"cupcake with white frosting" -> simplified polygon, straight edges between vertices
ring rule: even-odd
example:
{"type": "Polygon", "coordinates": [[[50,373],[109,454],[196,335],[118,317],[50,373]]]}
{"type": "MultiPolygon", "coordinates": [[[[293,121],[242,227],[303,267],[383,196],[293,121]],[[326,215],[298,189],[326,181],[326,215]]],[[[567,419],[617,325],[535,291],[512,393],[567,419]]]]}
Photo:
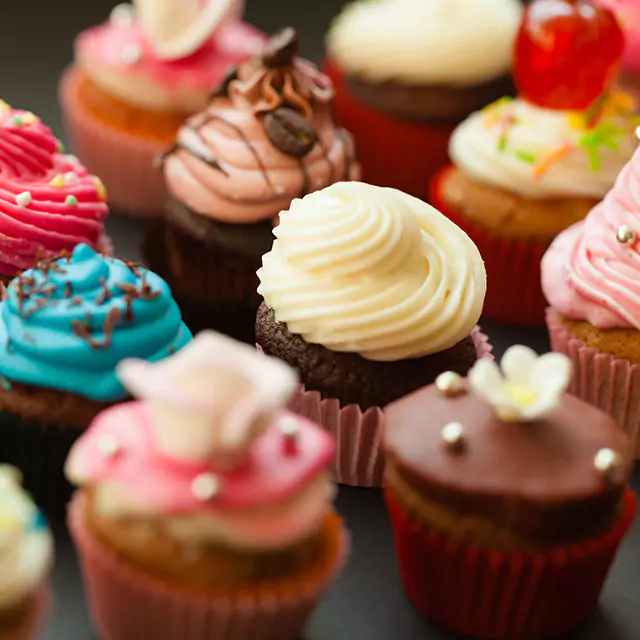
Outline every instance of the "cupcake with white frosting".
{"type": "Polygon", "coordinates": [[[293,201],[289,210],[280,213],[280,224],[274,230],[276,239],[258,274],[264,303],[259,310],[256,325],[257,343],[266,354],[281,358],[298,371],[303,385],[291,406],[296,412],[317,421],[334,434],[339,448],[334,467],[335,478],[342,483],[360,486],[380,486],[384,462],[380,454],[383,406],[432,382],[443,371],[451,370],[463,375],[490,350],[485,339],[475,328],[482,310],[486,285],[485,271],[480,254],[468,236],[431,206],[398,190],[345,181],[293,201]]]}
{"type": "Polygon", "coordinates": [[[447,142],[454,126],[471,113],[512,90],[509,74],[513,45],[522,9],[518,0],[359,0],[349,4],[334,21],[327,36],[327,71],[336,87],[335,118],[354,135],[365,181],[376,185],[393,187],[426,199],[429,176],[447,162],[447,142]]]}
{"type": "Polygon", "coordinates": [[[0,640],[31,640],[35,638],[44,612],[47,599],[46,583],[53,559],[53,539],[46,524],[44,517],[21,487],[21,479],[18,470],[8,465],[0,465],[0,640]]]}

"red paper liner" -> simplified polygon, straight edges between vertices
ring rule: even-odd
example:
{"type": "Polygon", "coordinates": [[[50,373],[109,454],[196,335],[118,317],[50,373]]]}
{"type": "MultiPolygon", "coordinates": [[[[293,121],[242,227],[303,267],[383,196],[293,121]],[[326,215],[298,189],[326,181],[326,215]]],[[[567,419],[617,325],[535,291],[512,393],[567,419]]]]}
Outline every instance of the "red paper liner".
{"type": "Polygon", "coordinates": [[[636,496],[628,489],[625,495],[624,512],[608,532],[581,543],[539,551],[506,550],[482,548],[452,538],[413,519],[402,509],[390,489],[386,487],[385,496],[392,523],[400,572],[406,593],[417,610],[443,627],[455,632],[486,640],[542,640],[559,636],[583,625],[594,612],[605,580],[623,538],[632,525],[636,511],[636,496]]]}
{"type": "Polygon", "coordinates": [[[42,625],[44,619],[50,606],[51,593],[48,587],[44,586],[31,596],[25,606],[25,609],[18,614],[15,620],[5,620],[0,619],[0,640],[35,640],[42,625]]]}
{"type": "Polygon", "coordinates": [[[349,549],[347,530],[342,530],[338,552],[331,558],[326,558],[329,566],[320,573],[315,583],[292,579],[290,584],[280,583],[281,588],[253,592],[247,589],[222,596],[186,591],[144,573],[124,560],[93,535],[85,524],[83,497],[78,491],[70,504],[68,516],[69,530],[76,547],[94,623],[101,637],[107,640],[247,640],[298,640],[309,616],[323,593],[339,574],[345,564],[349,549]]]}
{"type": "Polygon", "coordinates": [[[640,440],[638,436],[640,424],[640,365],[600,352],[596,347],[591,347],[572,335],[562,322],[557,311],[549,307],[546,316],[552,350],[569,356],[573,363],[573,376],[569,389],[570,393],[610,414],[629,437],[636,459],[640,459],[640,440]]]}
{"type": "Polygon", "coordinates": [[[414,122],[400,119],[370,107],[349,94],[344,84],[341,70],[335,62],[328,60],[324,64],[324,71],[333,81],[335,92],[333,107],[334,120],[353,135],[357,154],[362,173],[362,181],[379,186],[394,187],[424,200],[428,199],[430,178],[449,162],[448,149],[450,136],[458,123],[414,122]]]}
{"type": "Polygon", "coordinates": [[[69,68],[63,74],[59,89],[59,98],[65,123],[65,128],[77,155],[90,172],[100,177],[106,187],[111,207],[119,212],[142,216],[162,216],[167,192],[162,172],[156,165],[156,160],[166,149],[166,144],[129,134],[118,129],[108,127],[89,113],[78,100],[75,89],[75,68],[69,68]]]}
{"type": "MultiPolygon", "coordinates": [[[[384,467],[384,458],[382,448],[384,421],[382,407],[370,407],[363,412],[357,404],[342,406],[338,398],[322,398],[321,392],[308,390],[302,385],[292,399],[290,405],[292,411],[319,424],[332,434],[336,443],[336,452],[333,469],[333,476],[336,482],[352,486],[378,488],[382,486],[384,467]]],[[[476,347],[478,358],[488,357],[492,359],[492,347],[487,337],[477,327],[472,334],[476,347]]]]}
{"type": "Polygon", "coordinates": [[[487,276],[487,292],[484,305],[483,316],[493,320],[511,324],[526,325],[544,325],[547,302],[542,291],[540,270],[541,261],[550,243],[541,241],[530,241],[497,237],[490,232],[471,222],[448,205],[441,196],[441,183],[449,169],[444,169],[432,181],[429,202],[464,231],[475,243],[484,259],[487,276]]]}

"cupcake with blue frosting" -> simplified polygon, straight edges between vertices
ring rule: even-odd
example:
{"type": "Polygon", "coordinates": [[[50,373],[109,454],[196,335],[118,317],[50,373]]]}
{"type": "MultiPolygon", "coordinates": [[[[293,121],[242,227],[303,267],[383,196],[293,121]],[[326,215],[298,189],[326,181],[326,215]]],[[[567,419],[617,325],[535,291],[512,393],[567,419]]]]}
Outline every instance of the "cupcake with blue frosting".
{"type": "Polygon", "coordinates": [[[56,511],[66,504],[71,491],[62,474],[63,463],[72,444],[102,409],[127,399],[128,394],[114,373],[117,365],[123,358],[134,357],[149,361],[161,360],[182,348],[192,337],[166,283],[158,276],[140,266],[121,259],[104,257],[85,245],[78,245],[72,255],[43,261],[11,282],[0,306],[0,462],[14,464],[23,471],[26,487],[48,511],[56,511]]]}

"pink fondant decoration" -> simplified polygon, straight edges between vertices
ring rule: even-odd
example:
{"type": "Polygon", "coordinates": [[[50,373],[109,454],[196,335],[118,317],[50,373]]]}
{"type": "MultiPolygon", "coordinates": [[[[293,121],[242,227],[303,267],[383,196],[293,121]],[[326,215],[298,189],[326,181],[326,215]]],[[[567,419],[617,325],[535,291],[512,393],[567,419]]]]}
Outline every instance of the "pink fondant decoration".
{"type": "Polygon", "coordinates": [[[102,221],[108,213],[104,188],[97,178],[90,175],[75,157],[59,152],[59,143],[49,128],[30,112],[14,110],[3,104],[0,108],[0,274],[13,275],[32,266],[37,255],[46,257],[57,254],[64,250],[71,251],[78,243],[85,243],[97,249],[101,248],[103,231],[102,221]],[[26,192],[30,195],[18,197],[26,192]]]}

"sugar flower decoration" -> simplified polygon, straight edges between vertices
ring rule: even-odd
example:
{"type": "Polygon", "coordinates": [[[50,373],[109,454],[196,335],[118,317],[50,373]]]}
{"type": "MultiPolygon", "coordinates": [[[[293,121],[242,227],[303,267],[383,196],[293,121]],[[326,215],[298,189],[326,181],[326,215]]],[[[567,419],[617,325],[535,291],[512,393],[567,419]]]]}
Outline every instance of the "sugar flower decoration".
{"type": "Polygon", "coordinates": [[[468,381],[473,392],[493,406],[499,418],[504,421],[532,421],[552,411],[558,406],[571,378],[572,370],[571,360],[562,354],[550,353],[540,356],[528,347],[518,345],[510,348],[505,352],[499,368],[496,362],[486,359],[479,360],[469,373],[468,381]]]}
{"type": "Polygon", "coordinates": [[[258,353],[254,348],[211,331],[206,331],[197,335],[195,339],[173,356],[154,364],[143,360],[125,360],[117,367],[118,376],[131,393],[149,404],[157,444],[170,457],[188,460],[212,459],[220,467],[228,467],[238,463],[245,457],[251,444],[271,423],[276,413],[286,406],[297,384],[297,375],[285,363],[258,353]]]}

